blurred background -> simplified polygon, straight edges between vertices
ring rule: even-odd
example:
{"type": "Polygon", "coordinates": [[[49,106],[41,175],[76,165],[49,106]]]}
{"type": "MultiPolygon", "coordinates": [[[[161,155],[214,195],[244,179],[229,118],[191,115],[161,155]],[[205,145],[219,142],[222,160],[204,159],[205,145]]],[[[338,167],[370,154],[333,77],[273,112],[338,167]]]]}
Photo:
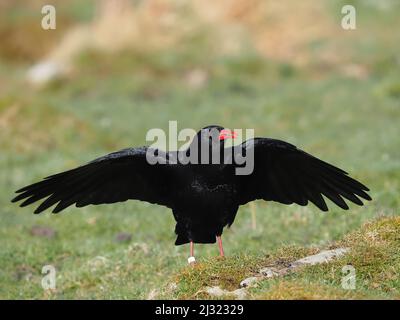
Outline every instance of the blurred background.
{"type": "MultiPolygon", "coordinates": [[[[174,247],[174,220],[168,209],[134,201],[110,206],[71,208],[58,215],[45,214],[34,216],[30,207],[21,209],[10,203],[14,190],[56,172],[68,169],[101,155],[124,147],[144,145],[146,132],[152,128],[168,129],[168,120],[177,120],[179,128],[200,128],[211,123],[233,128],[254,128],[256,135],[283,139],[343,168],[369,186],[374,200],[365,207],[352,206],[348,213],[334,207],[328,214],[320,212],[314,207],[285,206],[261,202],[241,208],[234,226],[223,234],[227,254],[263,255],[283,245],[319,246],[328,244],[373,218],[384,215],[398,215],[400,166],[400,3],[395,0],[368,1],[222,0],[103,0],[42,1],[0,0],[0,211],[0,298],[49,298],[40,286],[42,265],[54,264],[59,272],[57,289],[52,298],[146,298],[157,288],[166,284],[175,271],[185,267],[188,250],[185,246],[174,247]],[[351,3],[357,9],[357,30],[343,30],[341,6],[351,3]],[[42,30],[42,6],[50,3],[56,7],[56,30],[42,30]]],[[[197,258],[217,255],[217,246],[198,246],[197,258]]]]}

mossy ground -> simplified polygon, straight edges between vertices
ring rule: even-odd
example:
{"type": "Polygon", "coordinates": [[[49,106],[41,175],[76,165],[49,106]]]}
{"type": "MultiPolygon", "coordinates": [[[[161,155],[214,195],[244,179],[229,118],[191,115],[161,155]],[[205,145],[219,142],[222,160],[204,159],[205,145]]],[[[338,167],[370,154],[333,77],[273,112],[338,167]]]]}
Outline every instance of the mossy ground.
{"type": "MultiPolygon", "coordinates": [[[[328,249],[339,247],[350,248],[349,252],[342,256],[323,264],[301,267],[287,274],[274,278],[264,278],[254,286],[248,289],[248,299],[371,299],[400,299],[399,285],[400,273],[400,217],[382,218],[365,224],[359,229],[347,235],[342,239],[329,245],[328,249]],[[355,282],[354,288],[347,286],[346,278],[344,289],[342,285],[342,279],[349,273],[342,268],[349,265],[355,270],[355,282]]],[[[224,289],[232,291],[239,288],[239,283],[247,277],[259,275],[259,268],[268,267],[283,268],[300,258],[317,253],[322,249],[314,247],[286,247],[276,250],[268,256],[236,256],[223,259],[209,259],[200,263],[194,267],[186,267],[178,274],[174,280],[177,285],[173,295],[178,298],[210,298],[205,289],[211,286],[218,286],[224,289]]],[[[167,286],[166,295],[170,294],[167,286]]],[[[233,298],[228,294],[225,298],[233,298]]]]}

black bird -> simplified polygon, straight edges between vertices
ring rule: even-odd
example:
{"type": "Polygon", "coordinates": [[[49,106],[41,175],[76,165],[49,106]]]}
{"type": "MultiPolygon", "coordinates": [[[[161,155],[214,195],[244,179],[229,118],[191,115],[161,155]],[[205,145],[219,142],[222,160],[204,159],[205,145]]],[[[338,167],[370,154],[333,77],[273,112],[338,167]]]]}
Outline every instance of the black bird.
{"type": "Polygon", "coordinates": [[[344,171],[301,150],[289,143],[279,140],[267,138],[254,138],[234,147],[225,147],[225,139],[235,138],[235,132],[219,126],[208,126],[199,131],[185,151],[166,152],[148,147],[128,148],[106,155],[77,168],[56,174],[16,191],[18,195],[11,201],[16,202],[22,200],[21,207],[29,205],[40,200],[45,199],[33,213],[37,214],[54,205],[53,213],[57,213],[74,204],[78,207],[125,201],[131,199],[141,200],[171,208],[176,222],[175,232],[177,236],[175,245],[190,243],[190,254],[192,258],[194,243],[218,243],[221,257],[224,255],[221,238],[224,227],[232,225],[240,205],[259,199],[287,204],[295,203],[304,206],[311,202],[323,211],[328,211],[323,195],[344,210],[350,209],[344,199],[359,205],[364,205],[360,199],[371,200],[366,186],[352,178],[344,171]],[[237,170],[245,165],[237,159],[253,155],[253,170],[248,174],[237,174],[237,170]],[[218,161],[212,162],[214,155],[218,161]]]}

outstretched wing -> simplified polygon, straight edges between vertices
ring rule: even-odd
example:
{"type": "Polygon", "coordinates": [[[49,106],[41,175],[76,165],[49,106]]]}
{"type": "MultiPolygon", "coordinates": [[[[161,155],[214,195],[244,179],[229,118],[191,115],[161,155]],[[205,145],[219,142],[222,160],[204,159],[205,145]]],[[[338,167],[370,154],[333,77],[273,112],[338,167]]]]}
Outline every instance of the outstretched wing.
{"type": "MultiPolygon", "coordinates": [[[[136,199],[167,206],[171,206],[171,201],[169,194],[173,181],[170,177],[170,166],[166,164],[149,164],[146,158],[147,147],[125,149],[109,154],[77,168],[50,176],[41,181],[25,187],[16,192],[20,193],[11,202],[16,202],[24,199],[25,201],[21,203],[21,207],[29,205],[40,200],[45,199],[34,212],[39,213],[56,204],[53,213],[57,213],[75,203],[77,207],[125,201],[129,199],[136,199]]],[[[154,153],[159,157],[167,156],[158,151],[154,153]]]]}
{"type": "Polygon", "coordinates": [[[291,144],[279,140],[263,138],[256,138],[247,141],[240,146],[241,151],[247,152],[248,155],[254,152],[254,171],[249,175],[238,176],[238,182],[240,190],[240,205],[256,199],[271,200],[286,204],[295,203],[304,206],[310,201],[323,211],[328,211],[323,195],[340,207],[347,210],[349,208],[344,199],[348,200],[359,205],[364,205],[360,199],[371,200],[370,196],[365,192],[370,190],[363,184],[348,176],[348,173],[301,150],[291,144]]]}

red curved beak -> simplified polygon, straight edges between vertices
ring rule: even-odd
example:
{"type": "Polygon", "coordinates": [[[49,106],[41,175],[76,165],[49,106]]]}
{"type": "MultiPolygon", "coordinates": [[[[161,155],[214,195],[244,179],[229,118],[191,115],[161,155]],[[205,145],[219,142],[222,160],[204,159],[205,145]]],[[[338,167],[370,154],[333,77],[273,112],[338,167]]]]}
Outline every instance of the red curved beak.
{"type": "Polygon", "coordinates": [[[237,138],[237,133],[234,131],[228,129],[224,129],[220,131],[219,140],[233,139],[237,138]]]}

